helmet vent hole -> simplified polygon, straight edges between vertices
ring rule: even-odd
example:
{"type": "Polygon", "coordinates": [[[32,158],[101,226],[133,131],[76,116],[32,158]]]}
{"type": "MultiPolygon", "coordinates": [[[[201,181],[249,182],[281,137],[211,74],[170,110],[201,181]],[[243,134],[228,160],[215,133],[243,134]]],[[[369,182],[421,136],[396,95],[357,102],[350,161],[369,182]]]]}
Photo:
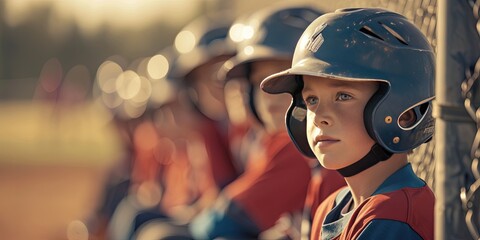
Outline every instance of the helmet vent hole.
{"type": "Polygon", "coordinates": [[[402,128],[407,129],[412,128],[417,121],[417,117],[416,112],[412,109],[408,111],[403,113],[400,117],[399,120],[399,124],[402,128]]]}
{"type": "Polygon", "coordinates": [[[391,34],[401,43],[408,46],[408,44],[406,40],[398,33],[394,30],[388,26],[380,22],[377,22],[391,34]]]}
{"type": "Polygon", "coordinates": [[[366,26],[364,26],[360,29],[360,33],[361,32],[370,37],[373,37],[378,39],[382,41],[384,41],[384,39],[380,37],[380,36],[375,33],[374,33],[372,29],[366,26]]]}
{"type": "Polygon", "coordinates": [[[429,112],[430,106],[430,102],[427,102],[423,103],[413,107],[401,114],[398,121],[399,126],[404,130],[410,130],[414,128],[423,121],[423,120],[427,115],[428,110],[429,112]]]}

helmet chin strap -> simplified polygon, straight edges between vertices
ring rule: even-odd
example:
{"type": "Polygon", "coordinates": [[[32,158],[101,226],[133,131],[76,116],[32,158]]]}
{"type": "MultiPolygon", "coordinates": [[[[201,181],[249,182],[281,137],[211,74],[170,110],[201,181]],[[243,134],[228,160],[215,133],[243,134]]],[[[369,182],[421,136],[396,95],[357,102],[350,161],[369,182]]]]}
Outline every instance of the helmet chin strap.
{"type": "Polygon", "coordinates": [[[362,158],[356,162],[346,167],[336,170],[344,177],[350,177],[355,175],[373,166],[379,162],[384,161],[390,158],[393,154],[382,147],[376,143],[375,143],[367,154],[362,158]]]}

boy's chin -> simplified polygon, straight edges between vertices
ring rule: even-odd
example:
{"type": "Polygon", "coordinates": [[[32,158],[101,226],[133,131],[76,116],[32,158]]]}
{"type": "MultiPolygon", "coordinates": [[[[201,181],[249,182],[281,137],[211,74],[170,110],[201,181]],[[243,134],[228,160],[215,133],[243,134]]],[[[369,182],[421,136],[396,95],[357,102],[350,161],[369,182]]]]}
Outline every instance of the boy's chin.
{"type": "Polygon", "coordinates": [[[316,154],[316,156],[320,164],[326,169],[333,170],[337,170],[342,168],[346,166],[342,165],[338,160],[339,159],[333,159],[323,154],[316,154]]]}

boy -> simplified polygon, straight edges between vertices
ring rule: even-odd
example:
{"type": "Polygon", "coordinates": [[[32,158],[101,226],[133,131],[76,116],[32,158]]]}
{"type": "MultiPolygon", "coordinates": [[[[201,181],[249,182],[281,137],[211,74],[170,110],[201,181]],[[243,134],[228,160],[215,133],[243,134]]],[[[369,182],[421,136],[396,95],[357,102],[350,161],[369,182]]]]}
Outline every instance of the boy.
{"type": "Polygon", "coordinates": [[[294,97],[287,115],[287,128],[293,141],[306,156],[315,156],[325,168],[338,170],[345,178],[348,187],[331,195],[319,206],[314,218],[311,239],[433,239],[433,210],[435,199],[433,193],[423,181],[416,176],[407,160],[407,153],[432,138],[434,123],[431,113],[431,102],[434,97],[433,90],[435,66],[433,50],[421,32],[403,16],[381,9],[342,9],[319,17],[305,30],[296,47],[291,69],[267,77],[262,83],[262,89],[270,94],[289,93],[294,97]]]}

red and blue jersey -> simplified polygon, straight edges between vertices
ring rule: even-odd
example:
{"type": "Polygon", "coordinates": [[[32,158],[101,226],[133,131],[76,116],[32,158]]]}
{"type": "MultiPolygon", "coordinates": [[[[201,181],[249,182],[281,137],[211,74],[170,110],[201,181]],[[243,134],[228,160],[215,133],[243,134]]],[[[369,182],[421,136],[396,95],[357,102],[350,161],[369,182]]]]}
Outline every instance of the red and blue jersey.
{"type": "Polygon", "coordinates": [[[398,170],[384,181],[371,196],[365,200],[356,208],[348,212],[344,210],[352,199],[351,192],[346,188],[341,189],[327,198],[318,208],[314,218],[312,230],[311,239],[333,239],[337,240],[366,239],[433,239],[434,213],[434,208],[435,198],[433,193],[423,180],[417,177],[413,171],[410,163],[398,170]]]}

